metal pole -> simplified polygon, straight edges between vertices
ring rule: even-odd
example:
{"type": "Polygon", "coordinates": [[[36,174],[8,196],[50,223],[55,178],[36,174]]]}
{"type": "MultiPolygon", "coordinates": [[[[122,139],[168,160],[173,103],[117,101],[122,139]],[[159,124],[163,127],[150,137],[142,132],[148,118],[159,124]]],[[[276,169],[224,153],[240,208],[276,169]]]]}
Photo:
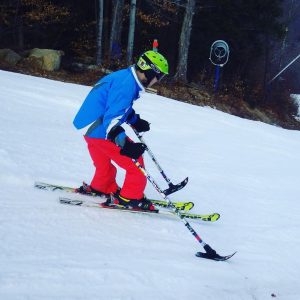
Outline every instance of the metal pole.
{"type": "Polygon", "coordinates": [[[236,252],[230,255],[225,256],[221,256],[213,249],[201,239],[201,238],[198,234],[184,217],[181,213],[168,198],[166,194],[161,190],[154,180],[141,164],[136,160],[132,159],[133,162],[147,178],[157,191],[163,198],[164,200],[168,202],[168,205],[169,209],[173,211],[180,219],[184,224],[185,226],[189,231],[201,245],[205,251],[205,253],[201,252],[196,252],[196,256],[208,259],[210,259],[218,261],[223,261],[227,260],[233,256],[236,252]]]}
{"type": "Polygon", "coordinates": [[[153,153],[149,148],[142,136],[133,126],[131,126],[133,130],[139,139],[146,147],[146,149],[153,162],[154,162],[163,178],[165,179],[169,186],[169,188],[164,191],[164,194],[167,195],[176,192],[184,187],[188,182],[188,177],[186,178],[181,182],[177,184],[173,184],[169,178],[167,176],[159,164],[155,157],[153,153]]]}

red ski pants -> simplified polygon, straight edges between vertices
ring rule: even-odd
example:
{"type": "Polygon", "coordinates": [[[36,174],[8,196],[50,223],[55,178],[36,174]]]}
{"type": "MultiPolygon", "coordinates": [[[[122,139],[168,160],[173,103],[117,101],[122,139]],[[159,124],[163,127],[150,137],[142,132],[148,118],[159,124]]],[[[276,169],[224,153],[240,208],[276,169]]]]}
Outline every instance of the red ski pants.
{"type": "MultiPolygon", "coordinates": [[[[146,186],[147,180],[143,173],[141,172],[133,162],[131,158],[120,154],[120,147],[110,141],[103,139],[92,138],[85,136],[85,139],[87,143],[89,152],[95,167],[96,168],[94,176],[90,185],[96,190],[105,193],[109,193],[116,192],[118,186],[116,182],[116,174],[117,172],[116,167],[112,163],[113,160],[115,163],[126,171],[125,180],[120,192],[123,197],[131,199],[141,199],[144,195],[144,190],[146,186]]],[[[142,155],[138,160],[141,165],[144,166],[142,155]]]]}

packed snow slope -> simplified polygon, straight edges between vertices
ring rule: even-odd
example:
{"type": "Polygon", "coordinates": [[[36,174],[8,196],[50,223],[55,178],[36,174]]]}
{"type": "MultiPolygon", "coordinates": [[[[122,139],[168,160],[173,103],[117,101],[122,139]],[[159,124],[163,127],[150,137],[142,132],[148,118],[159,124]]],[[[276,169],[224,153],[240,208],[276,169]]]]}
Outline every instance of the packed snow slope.
{"type": "MultiPolygon", "coordinates": [[[[135,104],[135,110],[151,123],[151,131],[143,136],[169,177],[176,183],[189,176],[189,185],[169,198],[196,202],[194,211],[199,213],[220,212],[221,219],[214,223],[190,221],[192,225],[206,243],[222,255],[239,252],[227,262],[217,262],[198,258],[193,254],[203,249],[181,222],[174,218],[135,214],[92,208],[64,206],[58,203],[59,193],[33,189],[34,180],[74,186],[79,186],[83,180],[90,182],[94,171],[83,137],[84,131],[76,131],[72,124],[73,117],[90,89],[89,87],[0,71],[0,183],[0,299],[10,300],[61,299],[147,300],[192,299],[290,299],[300,300],[300,238],[300,200],[299,172],[300,168],[300,133],[232,116],[207,107],[199,107],[145,93],[135,104]]],[[[150,158],[145,154],[147,168],[163,189],[167,187],[150,158]]],[[[160,198],[149,183],[145,193],[150,197],[160,198]]],[[[120,170],[117,181],[121,184],[125,173],[120,170]]],[[[128,135],[135,137],[127,128],[128,135]]]]}

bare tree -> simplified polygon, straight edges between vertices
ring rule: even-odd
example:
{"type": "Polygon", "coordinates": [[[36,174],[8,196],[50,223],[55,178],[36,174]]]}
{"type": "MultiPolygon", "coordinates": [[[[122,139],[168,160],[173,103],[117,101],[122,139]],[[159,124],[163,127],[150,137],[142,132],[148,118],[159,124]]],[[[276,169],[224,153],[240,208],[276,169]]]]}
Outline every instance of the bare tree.
{"type": "Polygon", "coordinates": [[[97,49],[96,58],[96,62],[98,65],[101,64],[102,60],[102,42],[103,24],[103,18],[104,4],[103,0],[98,0],[98,11],[97,34],[97,49]]]}
{"type": "Polygon", "coordinates": [[[182,26],[179,44],[179,56],[178,60],[177,71],[175,75],[175,78],[182,81],[187,81],[187,69],[188,55],[191,35],[192,27],[192,23],[195,9],[196,1],[194,0],[187,0],[187,1],[184,18],[182,26]]]}
{"type": "MultiPolygon", "coordinates": [[[[287,59],[287,55],[289,60],[295,53],[294,52],[290,50],[294,50],[295,49],[288,49],[291,44],[295,43],[293,44],[299,45],[296,42],[294,35],[296,34],[290,33],[291,28],[293,32],[293,27],[297,27],[297,21],[295,19],[299,19],[300,11],[300,6],[299,1],[293,0],[285,0],[283,4],[284,8],[284,15],[283,17],[286,25],[285,26],[285,32],[282,39],[279,58],[279,69],[281,69],[285,59],[286,61],[287,59]],[[289,50],[288,52],[287,49],[289,50]]],[[[300,24],[299,20],[298,24],[300,24]]]]}
{"type": "Polygon", "coordinates": [[[109,54],[110,58],[119,54],[117,52],[121,51],[120,45],[121,45],[120,39],[121,41],[122,21],[122,17],[124,6],[124,0],[114,0],[114,4],[112,10],[113,10],[112,21],[111,33],[110,38],[109,54]]]}
{"type": "Polygon", "coordinates": [[[136,0],[131,0],[130,11],[130,21],[128,37],[127,56],[127,62],[129,65],[132,61],[133,51],[134,38],[135,26],[136,8],[136,0]]]}

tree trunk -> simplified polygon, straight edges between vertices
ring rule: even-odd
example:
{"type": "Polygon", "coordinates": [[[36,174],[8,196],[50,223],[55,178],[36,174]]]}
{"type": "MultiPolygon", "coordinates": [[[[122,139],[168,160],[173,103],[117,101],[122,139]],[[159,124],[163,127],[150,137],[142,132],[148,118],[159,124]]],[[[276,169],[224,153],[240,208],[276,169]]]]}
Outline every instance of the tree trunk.
{"type": "Polygon", "coordinates": [[[97,22],[98,26],[97,31],[97,47],[96,60],[96,64],[99,65],[102,63],[102,42],[103,24],[103,18],[104,4],[103,0],[99,0],[98,3],[98,18],[97,22]]]}
{"type": "Polygon", "coordinates": [[[122,16],[124,5],[124,0],[114,0],[114,5],[112,9],[113,10],[112,21],[111,33],[110,38],[109,55],[110,59],[115,58],[119,59],[121,56],[121,42],[122,22],[122,16]]]}
{"type": "Polygon", "coordinates": [[[24,48],[24,31],[22,15],[21,6],[21,1],[19,0],[15,3],[16,8],[14,24],[16,29],[15,34],[15,43],[18,50],[23,50],[24,48]]]}
{"type": "Polygon", "coordinates": [[[127,63],[131,65],[133,53],[134,38],[135,26],[136,8],[136,0],[131,0],[130,13],[130,21],[128,37],[127,56],[127,63]]]}
{"type": "Polygon", "coordinates": [[[265,46],[264,44],[265,51],[265,55],[264,53],[265,59],[264,69],[263,82],[264,86],[266,89],[268,75],[269,71],[270,59],[270,38],[269,33],[266,33],[265,36],[265,42],[264,40],[265,46]]]}
{"type": "Polygon", "coordinates": [[[179,55],[176,75],[175,76],[176,79],[186,82],[187,80],[187,70],[188,56],[191,34],[192,26],[192,22],[194,14],[195,7],[196,1],[194,0],[188,0],[186,5],[186,9],[184,18],[182,26],[179,44],[179,55]]]}
{"type": "Polygon", "coordinates": [[[293,13],[295,13],[297,6],[295,6],[295,0],[290,0],[292,1],[285,1],[285,2],[284,6],[289,7],[285,9],[287,10],[286,15],[284,22],[286,23],[285,30],[285,32],[282,40],[280,52],[279,61],[278,71],[280,71],[282,67],[283,62],[286,55],[286,51],[288,47],[288,43],[287,43],[289,31],[289,27],[293,17],[293,13]]]}
{"type": "Polygon", "coordinates": [[[23,21],[21,16],[20,15],[17,19],[17,29],[16,27],[17,33],[17,46],[18,50],[24,50],[24,32],[23,21]]]}

